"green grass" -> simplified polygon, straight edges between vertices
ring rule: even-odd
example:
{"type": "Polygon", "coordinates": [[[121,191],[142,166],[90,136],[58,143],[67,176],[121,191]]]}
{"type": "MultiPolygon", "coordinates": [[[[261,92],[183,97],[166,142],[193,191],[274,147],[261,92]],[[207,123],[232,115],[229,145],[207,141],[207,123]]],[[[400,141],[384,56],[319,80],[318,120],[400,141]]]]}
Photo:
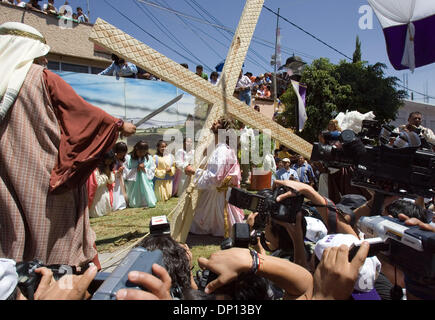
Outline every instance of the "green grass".
{"type": "MultiPolygon", "coordinates": [[[[152,216],[168,215],[177,204],[179,198],[171,198],[168,202],[158,202],[155,208],[130,208],[113,212],[105,216],[91,219],[91,226],[97,235],[96,245],[99,253],[108,252],[115,252],[135,243],[149,232],[149,223],[152,216]]],[[[208,236],[189,236],[186,242],[188,243],[193,255],[194,271],[198,270],[197,260],[200,256],[208,258],[210,254],[220,249],[219,244],[224,239],[208,236]]]]}

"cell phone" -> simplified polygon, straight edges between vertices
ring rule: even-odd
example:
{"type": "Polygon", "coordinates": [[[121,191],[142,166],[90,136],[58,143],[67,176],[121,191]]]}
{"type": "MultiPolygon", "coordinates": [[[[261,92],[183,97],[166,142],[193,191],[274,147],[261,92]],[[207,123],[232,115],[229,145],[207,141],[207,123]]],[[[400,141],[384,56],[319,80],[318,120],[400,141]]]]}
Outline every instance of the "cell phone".
{"type": "Polygon", "coordinates": [[[389,247],[389,243],[386,243],[382,238],[378,237],[376,238],[371,238],[363,240],[357,243],[352,245],[349,250],[349,262],[351,262],[360,248],[361,245],[364,241],[369,243],[370,245],[369,251],[367,257],[372,257],[379,253],[381,251],[388,251],[390,246],[389,247]]]}

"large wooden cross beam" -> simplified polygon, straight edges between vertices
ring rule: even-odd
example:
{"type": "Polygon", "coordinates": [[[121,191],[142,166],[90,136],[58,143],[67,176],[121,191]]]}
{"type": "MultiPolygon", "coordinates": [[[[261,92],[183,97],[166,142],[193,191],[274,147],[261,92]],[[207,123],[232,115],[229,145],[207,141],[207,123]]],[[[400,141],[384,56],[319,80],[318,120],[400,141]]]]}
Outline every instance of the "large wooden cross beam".
{"type": "MultiPolygon", "coordinates": [[[[269,129],[271,133],[271,137],[309,160],[311,155],[312,145],[275,122],[267,118],[262,114],[249,107],[243,102],[232,96],[248,50],[263,4],[265,0],[247,0],[245,7],[226,59],[221,78],[225,83],[215,86],[182,66],[101,19],[97,19],[90,36],[90,40],[123,58],[137,65],[164,80],[208,103],[212,106],[209,114],[204,125],[204,129],[210,129],[213,123],[224,114],[224,106],[228,115],[258,130],[269,129]],[[226,86],[224,91],[229,94],[224,96],[221,86],[226,86]]],[[[177,207],[170,213],[173,217],[171,225],[173,225],[172,236],[179,241],[185,242],[193,217],[190,213],[195,210],[198,192],[192,181],[188,188],[179,199],[177,207]]],[[[201,134],[195,149],[195,155],[202,155],[210,142],[211,136],[210,130],[202,130],[201,134]]],[[[196,156],[194,167],[198,167],[199,163],[196,156]]]]}

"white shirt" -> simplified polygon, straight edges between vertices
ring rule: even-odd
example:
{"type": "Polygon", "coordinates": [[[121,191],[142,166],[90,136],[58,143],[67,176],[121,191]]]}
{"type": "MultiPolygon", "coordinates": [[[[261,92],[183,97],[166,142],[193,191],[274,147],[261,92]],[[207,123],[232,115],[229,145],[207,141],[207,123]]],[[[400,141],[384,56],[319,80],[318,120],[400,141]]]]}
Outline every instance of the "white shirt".
{"type": "Polygon", "coordinates": [[[236,87],[237,88],[247,88],[245,87],[251,88],[252,86],[252,81],[247,76],[243,75],[238,81],[236,87]]]}

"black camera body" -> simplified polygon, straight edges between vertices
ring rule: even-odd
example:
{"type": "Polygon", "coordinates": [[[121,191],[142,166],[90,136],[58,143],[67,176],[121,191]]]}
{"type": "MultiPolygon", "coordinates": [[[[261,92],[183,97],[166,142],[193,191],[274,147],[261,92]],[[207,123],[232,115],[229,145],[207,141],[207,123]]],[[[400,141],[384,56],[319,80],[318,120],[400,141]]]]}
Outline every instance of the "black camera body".
{"type": "Polygon", "coordinates": [[[239,188],[232,188],[229,200],[229,203],[239,208],[249,210],[253,212],[259,212],[259,215],[269,215],[276,220],[284,222],[295,223],[296,219],[296,215],[301,209],[304,199],[303,195],[298,194],[293,197],[289,197],[279,202],[275,199],[280,195],[290,191],[290,189],[282,186],[283,187],[276,188],[271,195],[267,196],[261,195],[263,190],[259,192],[260,194],[254,194],[239,188]]]}
{"type": "Polygon", "coordinates": [[[16,271],[18,275],[18,286],[20,290],[25,297],[30,300],[34,300],[34,295],[39,285],[41,279],[41,275],[35,272],[36,269],[43,267],[50,269],[53,273],[53,279],[58,280],[65,275],[70,274],[76,274],[78,273],[75,267],[60,264],[54,265],[45,265],[41,260],[35,259],[36,260],[25,262],[18,262],[16,265],[16,271]]]}
{"type": "Polygon", "coordinates": [[[229,249],[234,247],[243,248],[249,248],[250,245],[257,245],[257,238],[264,239],[264,232],[257,230],[250,231],[250,226],[246,223],[236,223],[233,224],[231,237],[224,239],[220,246],[221,250],[229,249]]]}
{"type": "Polygon", "coordinates": [[[336,145],[332,146],[314,143],[311,159],[314,161],[322,161],[330,167],[340,168],[347,166],[353,166],[354,172],[351,181],[352,185],[367,188],[383,194],[415,197],[419,196],[428,197],[432,197],[435,184],[435,154],[430,151],[413,148],[394,148],[381,144],[376,146],[370,145],[365,145],[361,139],[351,130],[344,130],[340,138],[341,146],[336,145]]]}

